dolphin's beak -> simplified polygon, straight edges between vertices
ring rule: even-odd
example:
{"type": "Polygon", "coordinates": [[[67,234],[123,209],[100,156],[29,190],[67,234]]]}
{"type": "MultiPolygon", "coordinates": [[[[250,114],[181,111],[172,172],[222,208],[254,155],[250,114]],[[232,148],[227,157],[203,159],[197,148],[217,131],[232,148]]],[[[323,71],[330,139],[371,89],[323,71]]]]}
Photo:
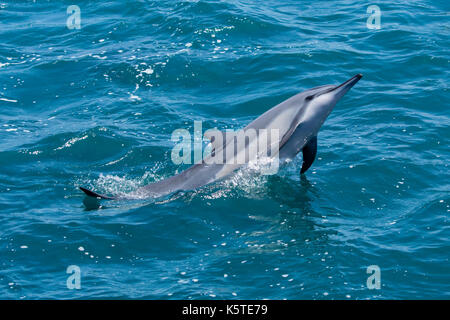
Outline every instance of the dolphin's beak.
{"type": "Polygon", "coordinates": [[[362,74],[357,74],[351,78],[333,89],[332,88],[332,92],[334,92],[337,99],[339,99],[349,91],[362,77],[362,74]]]}

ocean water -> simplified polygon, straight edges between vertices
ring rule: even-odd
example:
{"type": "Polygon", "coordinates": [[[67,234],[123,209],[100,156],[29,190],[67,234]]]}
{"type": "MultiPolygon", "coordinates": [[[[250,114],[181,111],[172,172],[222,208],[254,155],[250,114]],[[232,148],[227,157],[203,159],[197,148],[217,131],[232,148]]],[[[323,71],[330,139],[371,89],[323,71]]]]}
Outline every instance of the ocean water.
{"type": "Polygon", "coordinates": [[[449,1],[443,1],[281,1],[232,0],[222,1],[75,1],[80,10],[79,30],[71,11],[66,12],[72,1],[2,1],[0,10],[0,299],[82,299],[105,298],[148,299],[387,299],[450,298],[449,91],[449,1]],[[268,109],[299,91],[323,84],[338,84],[360,72],[365,77],[339,102],[319,133],[317,159],[304,178],[300,178],[301,155],[273,176],[262,176],[245,168],[230,178],[197,190],[159,199],[107,202],[91,207],[78,187],[83,186],[105,193],[130,192],[141,186],[171,176],[187,167],[171,162],[172,132],[180,127],[192,131],[194,121],[203,121],[203,128],[241,128],[268,109]],[[381,11],[380,30],[367,27],[369,5],[378,5],[381,11]],[[368,266],[379,266],[380,289],[367,286],[368,266]],[[80,289],[67,287],[69,265],[80,269],[80,289]]]}

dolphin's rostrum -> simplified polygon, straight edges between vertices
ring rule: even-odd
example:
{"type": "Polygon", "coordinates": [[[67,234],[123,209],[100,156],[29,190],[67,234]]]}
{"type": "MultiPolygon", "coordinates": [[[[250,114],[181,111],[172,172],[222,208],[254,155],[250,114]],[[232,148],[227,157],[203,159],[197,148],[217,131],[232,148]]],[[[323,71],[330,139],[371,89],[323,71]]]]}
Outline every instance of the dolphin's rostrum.
{"type": "MultiPolygon", "coordinates": [[[[276,150],[270,150],[271,157],[277,157],[282,161],[293,158],[302,150],[303,156],[301,174],[307,171],[315,159],[317,151],[317,135],[320,128],[339,100],[361,79],[362,75],[357,74],[340,85],[327,85],[313,88],[297,94],[272,108],[257,118],[244,128],[243,133],[252,130],[258,133],[263,130],[277,130],[279,139],[276,143],[276,150]]],[[[225,177],[245,164],[227,161],[223,163],[213,163],[202,160],[179,174],[163,180],[142,187],[132,193],[137,197],[158,197],[170,194],[174,192],[192,190],[225,177]]],[[[134,196],[110,196],[102,195],[84,188],[79,188],[89,196],[104,199],[134,198],[134,196]]],[[[235,144],[234,140],[227,139],[226,134],[223,134],[223,145],[214,147],[219,150],[230,144],[235,144]]]]}

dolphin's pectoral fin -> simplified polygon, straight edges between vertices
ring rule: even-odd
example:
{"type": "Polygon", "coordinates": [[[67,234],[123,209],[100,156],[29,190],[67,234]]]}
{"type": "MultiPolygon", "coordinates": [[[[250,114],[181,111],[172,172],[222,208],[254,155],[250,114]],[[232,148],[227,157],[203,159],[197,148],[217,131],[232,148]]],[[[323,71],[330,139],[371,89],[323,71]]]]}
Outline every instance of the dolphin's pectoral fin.
{"type": "Polygon", "coordinates": [[[80,189],[81,190],[88,196],[100,199],[104,199],[111,200],[117,199],[116,197],[112,197],[96,193],[97,192],[92,191],[82,187],[79,187],[80,189]]]}
{"type": "Polygon", "coordinates": [[[302,174],[308,170],[314,161],[317,153],[317,136],[315,136],[304,146],[302,151],[303,155],[303,162],[301,170],[300,174],[301,173],[302,174]]]}

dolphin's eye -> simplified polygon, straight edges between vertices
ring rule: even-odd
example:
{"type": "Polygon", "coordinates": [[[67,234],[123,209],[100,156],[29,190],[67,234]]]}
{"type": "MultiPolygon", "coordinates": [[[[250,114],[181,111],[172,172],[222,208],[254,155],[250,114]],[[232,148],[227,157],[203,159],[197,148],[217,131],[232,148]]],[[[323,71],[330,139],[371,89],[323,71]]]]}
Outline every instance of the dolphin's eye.
{"type": "Polygon", "coordinates": [[[314,96],[312,95],[308,96],[305,98],[305,101],[311,101],[312,100],[314,96]]]}

